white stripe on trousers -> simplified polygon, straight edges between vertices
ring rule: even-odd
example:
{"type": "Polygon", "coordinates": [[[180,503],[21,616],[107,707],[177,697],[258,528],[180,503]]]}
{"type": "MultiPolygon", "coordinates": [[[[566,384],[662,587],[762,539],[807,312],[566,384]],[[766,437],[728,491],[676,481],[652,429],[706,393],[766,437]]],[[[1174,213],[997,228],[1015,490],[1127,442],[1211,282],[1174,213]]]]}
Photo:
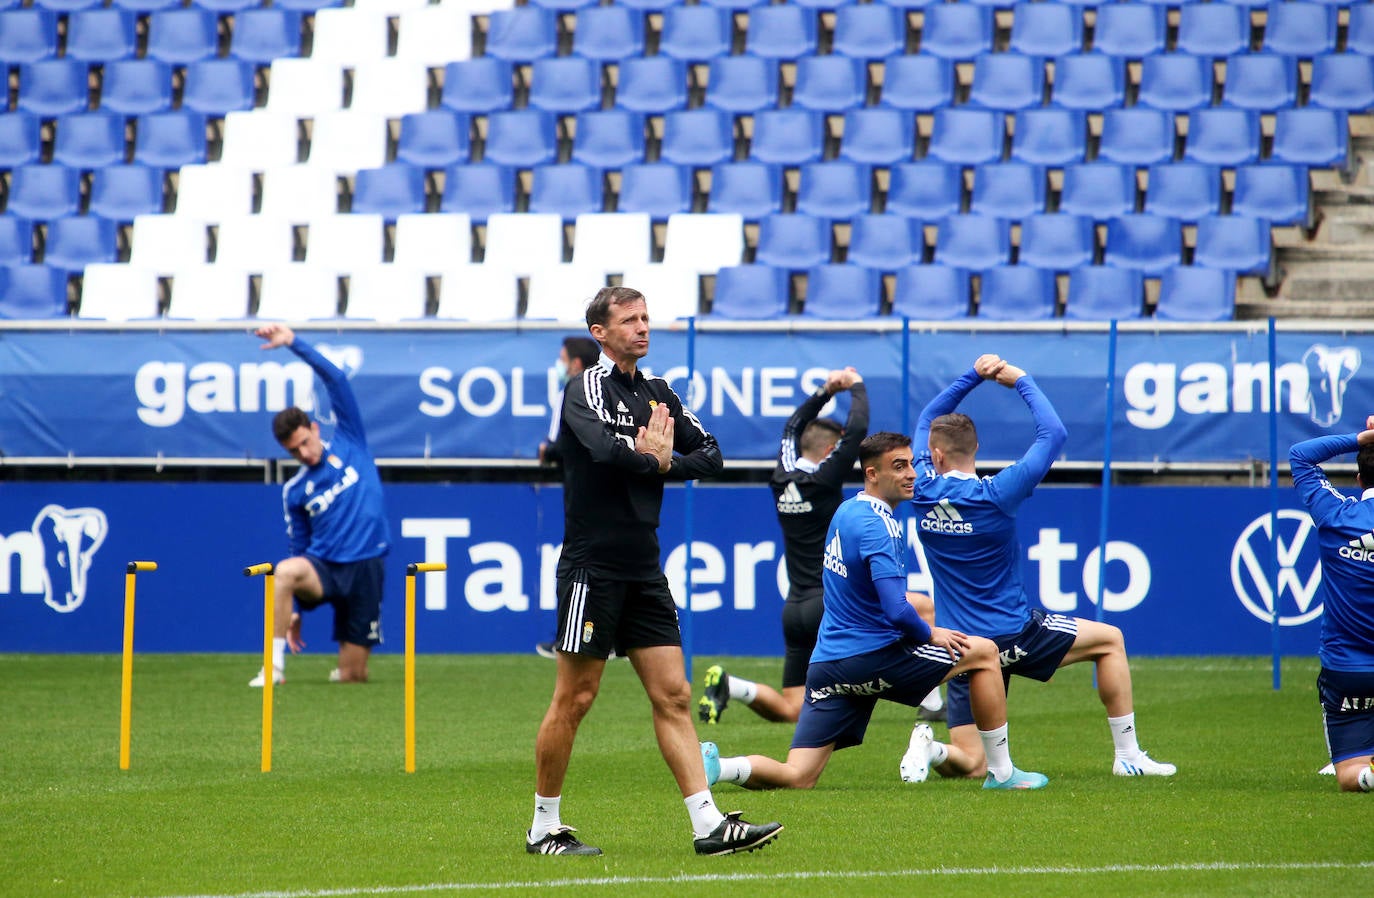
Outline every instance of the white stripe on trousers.
{"type": "Polygon", "coordinates": [[[576,580],[573,585],[568,602],[568,613],[566,619],[566,627],[562,641],[559,647],[563,651],[573,653],[577,651],[585,615],[585,607],[587,591],[587,583],[582,580],[576,580]]]}

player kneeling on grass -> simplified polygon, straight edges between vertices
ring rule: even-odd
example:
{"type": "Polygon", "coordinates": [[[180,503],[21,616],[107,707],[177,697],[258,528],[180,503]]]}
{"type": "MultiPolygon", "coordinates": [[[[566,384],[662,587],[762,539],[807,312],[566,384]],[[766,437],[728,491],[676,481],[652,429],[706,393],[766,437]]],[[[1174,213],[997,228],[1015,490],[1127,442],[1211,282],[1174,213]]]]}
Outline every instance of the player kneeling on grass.
{"type": "MultiPolygon", "coordinates": [[[[823,581],[825,610],[806,679],[806,697],[786,762],[760,756],[721,758],[714,742],[701,744],[708,782],[726,781],[750,788],[813,788],[835,750],[861,744],[876,703],[881,699],[916,707],[931,690],[954,675],[967,673],[975,716],[987,759],[986,789],[1039,789],[1047,784],[1046,776],[1016,770],[1010,757],[1004,691],[997,652],[991,641],[925,623],[906,599],[905,532],[894,516],[895,507],[913,495],[915,475],[910,438],[884,431],[867,437],[859,447],[865,490],[841,505],[827,529],[823,581]]],[[[957,748],[930,740],[926,762],[957,776],[970,773],[975,762],[957,748]]],[[[926,770],[911,772],[924,780],[926,770]]]]}

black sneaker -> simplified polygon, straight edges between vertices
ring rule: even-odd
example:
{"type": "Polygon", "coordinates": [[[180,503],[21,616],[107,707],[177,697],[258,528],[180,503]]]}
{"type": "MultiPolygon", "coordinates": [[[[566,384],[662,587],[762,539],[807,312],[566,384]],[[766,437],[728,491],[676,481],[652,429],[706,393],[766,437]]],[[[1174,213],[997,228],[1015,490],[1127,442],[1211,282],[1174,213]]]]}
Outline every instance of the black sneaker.
{"type": "Polygon", "coordinates": [[[740,816],[742,812],[730,812],[709,836],[694,839],[694,846],[697,854],[713,856],[752,851],[763,847],[780,833],[784,827],[779,823],[773,822],[761,825],[752,824],[742,820],[740,816]]]}
{"type": "Polygon", "coordinates": [[[917,721],[936,722],[946,722],[948,715],[946,706],[942,705],[939,709],[933,711],[929,710],[924,707],[918,707],[917,716],[917,721]]]}
{"type": "Polygon", "coordinates": [[[730,696],[729,687],[729,674],[719,665],[714,665],[707,670],[704,679],[704,688],[705,694],[698,702],[699,718],[703,723],[716,724],[728,704],[730,696]]]}
{"type": "Polygon", "coordinates": [[[527,832],[526,851],[530,854],[592,856],[602,855],[601,849],[583,843],[572,834],[576,831],[571,827],[562,825],[550,831],[544,838],[536,842],[530,842],[527,832]]]}
{"type": "Polygon", "coordinates": [[[539,656],[550,659],[556,659],[557,655],[553,641],[536,643],[535,651],[539,656]]]}

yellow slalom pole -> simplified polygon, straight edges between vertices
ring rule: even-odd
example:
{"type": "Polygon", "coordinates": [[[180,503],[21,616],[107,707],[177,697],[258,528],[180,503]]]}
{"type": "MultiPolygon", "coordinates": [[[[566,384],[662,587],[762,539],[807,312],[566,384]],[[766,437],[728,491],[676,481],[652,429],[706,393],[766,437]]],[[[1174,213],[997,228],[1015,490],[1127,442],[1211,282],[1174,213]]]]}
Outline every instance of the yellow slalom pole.
{"type": "Polygon", "coordinates": [[[420,572],[445,571],[448,566],[444,563],[425,563],[409,563],[406,569],[405,648],[404,652],[405,680],[405,773],[415,772],[415,626],[416,574],[420,572]]]}
{"type": "Polygon", "coordinates": [[[272,754],[273,693],[275,675],[273,656],[273,641],[275,609],[274,568],[273,563],[261,563],[244,568],[244,576],[264,575],[264,629],[263,668],[264,673],[261,748],[261,772],[271,772],[272,754]]]}
{"type": "Polygon", "coordinates": [[[130,561],[126,570],[122,670],[119,764],[121,770],[129,770],[130,762],[132,695],[133,631],[137,572],[157,570],[157,562],[145,561],[130,561]]]}

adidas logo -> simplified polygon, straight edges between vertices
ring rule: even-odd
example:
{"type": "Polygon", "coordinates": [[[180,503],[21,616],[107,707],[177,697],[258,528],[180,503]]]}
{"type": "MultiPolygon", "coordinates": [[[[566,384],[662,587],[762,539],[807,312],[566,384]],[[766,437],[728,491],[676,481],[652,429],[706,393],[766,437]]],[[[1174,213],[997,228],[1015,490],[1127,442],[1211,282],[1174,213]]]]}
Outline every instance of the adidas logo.
{"type": "Polygon", "coordinates": [[[617,401],[617,411],[621,413],[628,413],[628,409],[622,401],[617,401]]]}
{"type": "Polygon", "coordinates": [[[843,552],[838,532],[837,530],[825,549],[823,564],[825,568],[842,577],[847,578],[847,567],[843,562],[843,552]]]}
{"type": "Polygon", "coordinates": [[[947,498],[941,500],[936,506],[932,507],[920,521],[920,527],[923,531],[950,534],[970,534],[974,532],[972,523],[964,520],[959,512],[947,498]]]}
{"type": "Polygon", "coordinates": [[[1340,548],[1338,552],[1340,557],[1356,561],[1374,563],[1374,532],[1367,532],[1360,537],[1350,540],[1347,545],[1340,548]]]}
{"type": "Polygon", "coordinates": [[[777,500],[777,510],[779,514],[800,514],[809,513],[813,507],[811,503],[804,500],[795,482],[789,482],[777,500]]]}

